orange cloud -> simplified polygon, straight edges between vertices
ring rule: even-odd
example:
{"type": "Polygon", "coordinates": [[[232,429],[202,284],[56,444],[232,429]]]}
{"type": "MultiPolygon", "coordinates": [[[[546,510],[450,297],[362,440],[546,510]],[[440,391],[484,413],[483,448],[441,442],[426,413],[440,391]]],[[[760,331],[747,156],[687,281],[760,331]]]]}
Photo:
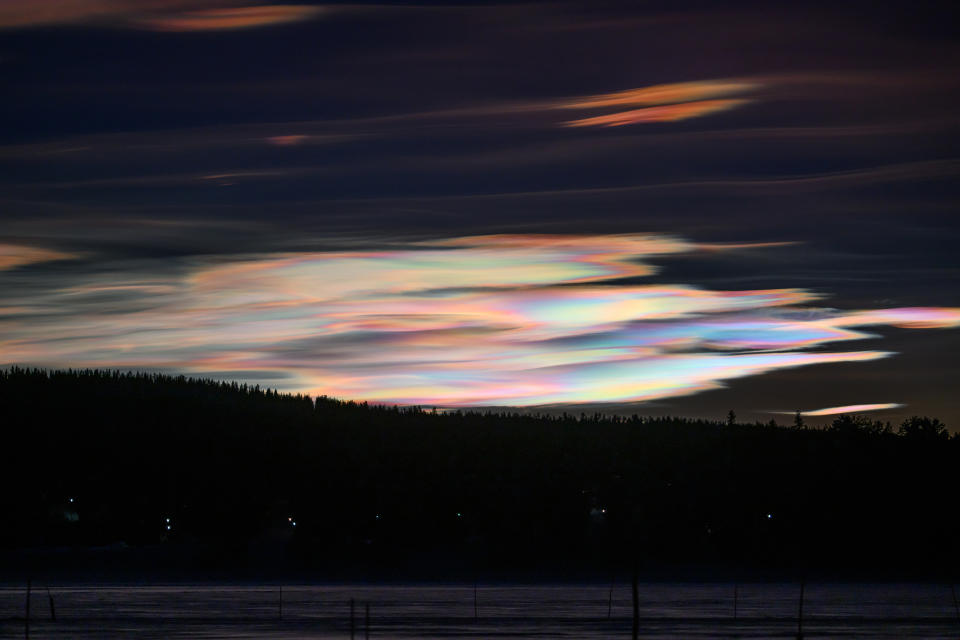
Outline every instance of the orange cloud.
{"type": "Polygon", "coordinates": [[[174,31],[179,32],[194,31],[242,29],[275,25],[296,22],[314,18],[323,11],[320,7],[305,5],[264,5],[258,6],[198,10],[183,13],[138,19],[136,23],[140,26],[159,31],[174,31]]]}
{"type": "Polygon", "coordinates": [[[3,0],[0,4],[0,28],[19,28],[53,24],[63,24],[121,17],[133,12],[156,11],[173,8],[187,4],[182,0],[134,0],[125,2],[120,0],[3,0]]]}
{"type": "Polygon", "coordinates": [[[278,146],[295,146],[307,140],[309,136],[293,134],[291,135],[285,135],[271,136],[266,138],[268,143],[278,146]]]}
{"type": "Polygon", "coordinates": [[[27,246],[7,244],[0,244],[0,271],[36,263],[74,258],[75,255],[56,251],[27,246]]]}
{"type": "Polygon", "coordinates": [[[238,29],[276,25],[310,19],[320,14],[325,9],[311,5],[245,5],[244,0],[209,0],[205,2],[194,0],[0,0],[0,28],[25,28],[48,25],[100,22],[164,31],[190,31],[238,29]]]}
{"type": "Polygon", "coordinates": [[[655,85],[636,89],[584,97],[569,102],[556,104],[554,108],[573,109],[589,109],[613,106],[634,105],[648,106],[706,100],[743,93],[760,87],[757,83],[738,81],[723,81],[713,80],[655,85]]]}
{"type": "Polygon", "coordinates": [[[743,99],[718,99],[643,108],[569,121],[563,124],[569,127],[579,127],[596,126],[611,127],[642,123],[681,121],[732,109],[750,101],[743,99]]]}
{"type": "Polygon", "coordinates": [[[579,97],[553,103],[548,107],[554,109],[576,109],[585,111],[615,107],[633,106],[637,108],[567,121],[562,124],[568,127],[584,127],[595,126],[610,127],[644,123],[681,121],[732,109],[746,104],[750,99],[729,97],[753,91],[762,87],[761,83],[742,80],[706,80],[700,81],[655,85],[611,93],[579,97]]]}

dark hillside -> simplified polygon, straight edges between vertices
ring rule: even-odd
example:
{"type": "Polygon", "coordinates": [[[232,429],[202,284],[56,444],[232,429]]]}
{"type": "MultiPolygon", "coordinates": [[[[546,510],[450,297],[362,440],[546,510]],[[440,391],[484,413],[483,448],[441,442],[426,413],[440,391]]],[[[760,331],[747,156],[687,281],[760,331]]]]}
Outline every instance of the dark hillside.
{"type": "Polygon", "coordinates": [[[398,571],[425,564],[456,571],[482,567],[509,569],[602,570],[638,559],[645,566],[856,569],[947,573],[956,566],[960,519],[955,505],[960,443],[931,420],[908,421],[900,431],[857,417],[842,417],[823,430],[662,418],[455,413],[389,408],[282,394],[238,385],[164,376],[97,371],[51,372],[14,369],[0,373],[0,398],[3,408],[2,546],[8,547],[84,547],[122,542],[131,547],[200,548],[203,564],[229,567],[271,562],[332,572],[358,565],[398,571]]]}

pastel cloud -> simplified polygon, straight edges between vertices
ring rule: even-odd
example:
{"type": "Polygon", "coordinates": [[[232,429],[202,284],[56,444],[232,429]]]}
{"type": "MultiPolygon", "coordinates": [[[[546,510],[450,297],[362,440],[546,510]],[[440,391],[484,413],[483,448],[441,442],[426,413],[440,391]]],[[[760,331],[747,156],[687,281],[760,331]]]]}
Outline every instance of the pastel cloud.
{"type": "Polygon", "coordinates": [[[269,26],[301,21],[311,19],[319,15],[323,10],[319,7],[304,5],[264,5],[262,6],[234,7],[197,10],[174,14],[140,18],[136,22],[143,27],[159,31],[197,31],[242,29],[269,26]]]}
{"type": "Polygon", "coordinates": [[[576,109],[588,109],[619,106],[646,106],[681,103],[715,99],[740,94],[760,88],[760,84],[754,81],[736,80],[709,80],[701,81],[663,84],[592,96],[586,96],[557,104],[555,108],[576,109]]]}
{"type": "Polygon", "coordinates": [[[642,123],[665,122],[675,122],[704,116],[732,109],[745,104],[750,101],[741,99],[726,99],[722,100],[707,100],[695,102],[644,108],[585,118],[566,122],[564,126],[573,127],[599,126],[610,127],[642,123]]]}
{"type": "Polygon", "coordinates": [[[0,364],[169,368],[200,375],[255,371],[291,390],[387,403],[447,406],[523,406],[642,401],[679,396],[721,387],[729,380],[798,366],[878,360],[891,354],[880,350],[823,350],[828,346],[874,337],[860,328],[879,324],[915,328],[960,327],[960,309],[923,308],[847,311],[813,307],[820,296],[802,289],[710,290],[691,285],[642,283],[658,270],[647,261],[656,256],[719,250],[666,235],[603,236],[495,235],[409,243],[387,250],[348,250],[290,254],[242,256],[188,263],[167,278],[138,277],[117,269],[0,300],[7,311],[0,319],[0,364]]]}
{"type": "Polygon", "coordinates": [[[282,5],[278,4],[252,5],[241,0],[210,0],[204,3],[193,0],[4,0],[0,5],[0,28],[25,28],[49,25],[96,23],[135,27],[161,31],[195,31],[236,29],[269,26],[312,19],[324,11],[322,7],[305,4],[282,5]]]}
{"type": "Polygon", "coordinates": [[[309,138],[309,136],[300,134],[288,134],[286,135],[280,135],[267,137],[266,140],[271,144],[277,146],[295,146],[304,142],[309,138]]]}
{"type": "Polygon", "coordinates": [[[805,416],[826,416],[883,410],[900,408],[904,405],[897,403],[882,403],[878,404],[867,404],[851,405],[825,408],[814,410],[800,412],[805,416]]]}
{"type": "Polygon", "coordinates": [[[759,82],[735,80],[710,80],[656,85],[612,93],[583,97],[555,103],[552,108],[559,109],[593,110],[606,108],[631,106],[636,108],[591,116],[568,121],[563,124],[568,127],[586,127],[595,126],[610,127],[644,123],[675,122],[704,116],[737,108],[751,101],[745,97],[733,98],[729,96],[741,95],[762,88],[759,82]]]}
{"type": "Polygon", "coordinates": [[[51,261],[69,259],[76,257],[72,254],[41,248],[22,245],[0,243],[0,271],[25,266],[31,264],[51,261]]]}

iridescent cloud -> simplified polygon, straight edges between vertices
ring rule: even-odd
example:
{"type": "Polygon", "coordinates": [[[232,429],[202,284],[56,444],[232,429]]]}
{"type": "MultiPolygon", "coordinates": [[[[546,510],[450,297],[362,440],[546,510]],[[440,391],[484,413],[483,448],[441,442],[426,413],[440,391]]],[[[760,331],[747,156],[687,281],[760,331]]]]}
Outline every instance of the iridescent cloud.
{"type": "Polygon", "coordinates": [[[324,8],[307,4],[282,5],[278,4],[251,5],[243,0],[209,0],[202,2],[195,0],[4,0],[0,5],[0,28],[24,28],[55,24],[100,23],[165,31],[192,31],[234,29],[269,26],[311,19],[320,14],[324,8]]]}
{"type": "Polygon", "coordinates": [[[662,84],[605,94],[584,97],[556,104],[556,108],[577,109],[587,109],[617,106],[648,106],[699,101],[713,99],[740,94],[757,89],[761,86],[758,82],[745,80],[707,80],[702,81],[662,84]]]}
{"type": "Polygon", "coordinates": [[[176,14],[144,17],[136,20],[136,24],[158,31],[197,31],[242,29],[269,26],[307,20],[315,17],[321,13],[322,8],[306,5],[265,5],[195,10],[176,14]]]}
{"type": "Polygon", "coordinates": [[[748,99],[727,97],[752,91],[762,87],[761,83],[745,80],[709,80],[656,85],[612,93],[585,97],[555,103],[552,108],[563,109],[594,110],[599,108],[633,106],[637,108],[576,119],[563,123],[568,127],[583,127],[596,126],[611,127],[644,123],[680,121],[729,110],[749,103],[748,99]]]}
{"type": "Polygon", "coordinates": [[[165,278],[116,269],[64,280],[55,286],[31,287],[27,293],[0,298],[0,362],[7,364],[173,369],[199,375],[259,375],[284,389],[388,403],[448,406],[524,406],[642,401],[684,395],[721,387],[728,380],[803,365],[877,360],[891,354],[880,350],[822,350],[828,346],[874,337],[860,328],[879,324],[913,328],[960,327],[960,309],[918,308],[846,311],[815,307],[819,295],[802,289],[710,290],[691,285],[642,283],[658,269],[647,260],[662,255],[750,250],[744,246],[701,245],[674,237],[638,234],[605,236],[494,235],[408,243],[386,250],[347,250],[290,254],[238,256],[185,263],[165,278]]]}
{"type": "Polygon", "coordinates": [[[732,109],[745,104],[750,101],[742,99],[725,99],[721,100],[711,100],[636,109],[569,121],[564,124],[569,127],[604,126],[610,127],[641,123],[681,121],[732,109]]]}
{"type": "Polygon", "coordinates": [[[36,263],[76,258],[75,255],[52,250],[29,246],[0,243],[0,270],[5,270],[36,263]]]}
{"type": "MultiPolygon", "coordinates": [[[[905,405],[897,403],[883,403],[879,404],[865,404],[841,406],[800,412],[805,416],[825,416],[856,413],[900,408],[905,405]]],[[[791,412],[780,412],[783,413],[793,413],[791,412]]]]}

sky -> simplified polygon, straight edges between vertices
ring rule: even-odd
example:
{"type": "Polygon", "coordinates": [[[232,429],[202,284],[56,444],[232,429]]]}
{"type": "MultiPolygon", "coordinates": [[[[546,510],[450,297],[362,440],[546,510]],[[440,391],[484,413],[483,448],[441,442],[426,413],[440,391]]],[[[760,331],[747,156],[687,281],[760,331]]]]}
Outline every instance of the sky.
{"type": "Polygon", "coordinates": [[[684,415],[789,422],[799,409],[815,424],[847,411],[895,422],[914,414],[938,416],[956,431],[960,421],[960,302],[957,205],[960,201],[960,43],[955,9],[925,2],[400,2],[270,3],[235,0],[4,0],[0,10],[0,366],[90,367],[182,373],[293,391],[389,404],[684,415]]]}

